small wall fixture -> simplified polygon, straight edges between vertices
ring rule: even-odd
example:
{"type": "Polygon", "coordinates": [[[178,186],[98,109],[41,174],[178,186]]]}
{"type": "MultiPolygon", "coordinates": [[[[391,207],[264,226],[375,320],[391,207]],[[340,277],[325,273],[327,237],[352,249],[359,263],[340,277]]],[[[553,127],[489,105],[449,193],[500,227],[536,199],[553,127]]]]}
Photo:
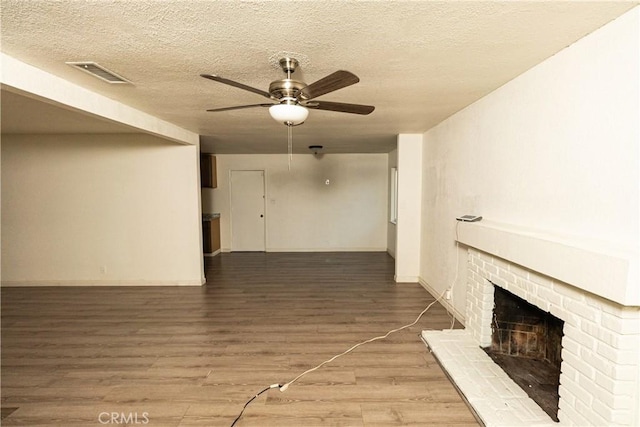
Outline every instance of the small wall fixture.
{"type": "Polygon", "coordinates": [[[323,146],[321,145],[311,145],[308,147],[315,155],[319,154],[319,151],[323,149],[323,146]]]}

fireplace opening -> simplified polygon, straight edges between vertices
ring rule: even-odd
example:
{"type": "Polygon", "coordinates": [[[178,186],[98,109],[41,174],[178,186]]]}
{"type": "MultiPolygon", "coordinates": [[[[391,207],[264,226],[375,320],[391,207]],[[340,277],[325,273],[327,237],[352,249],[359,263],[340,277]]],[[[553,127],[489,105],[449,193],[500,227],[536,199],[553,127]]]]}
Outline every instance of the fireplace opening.
{"type": "Polygon", "coordinates": [[[494,306],[492,326],[492,345],[484,349],[487,353],[554,421],[558,421],[559,384],[563,330],[564,322],[549,313],[544,311],[500,287],[494,285],[494,306]]]}

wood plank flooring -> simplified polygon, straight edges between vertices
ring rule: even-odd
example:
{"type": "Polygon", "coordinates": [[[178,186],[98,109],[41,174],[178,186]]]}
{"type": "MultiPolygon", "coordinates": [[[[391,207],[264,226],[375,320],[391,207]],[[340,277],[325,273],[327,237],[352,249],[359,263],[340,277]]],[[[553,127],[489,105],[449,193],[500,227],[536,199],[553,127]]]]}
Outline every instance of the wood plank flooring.
{"type": "MultiPolygon", "coordinates": [[[[177,427],[230,425],[250,397],[270,384],[291,381],[295,376],[359,342],[413,321],[433,299],[420,285],[393,283],[393,259],[384,253],[232,253],[206,259],[206,287],[116,287],[2,288],[2,349],[1,395],[3,426],[71,426],[138,425],[177,427]]],[[[382,341],[367,344],[300,379],[285,392],[270,390],[250,404],[237,426],[475,426],[479,425],[418,336],[421,330],[449,328],[450,318],[438,303],[417,324],[382,341]]]]}

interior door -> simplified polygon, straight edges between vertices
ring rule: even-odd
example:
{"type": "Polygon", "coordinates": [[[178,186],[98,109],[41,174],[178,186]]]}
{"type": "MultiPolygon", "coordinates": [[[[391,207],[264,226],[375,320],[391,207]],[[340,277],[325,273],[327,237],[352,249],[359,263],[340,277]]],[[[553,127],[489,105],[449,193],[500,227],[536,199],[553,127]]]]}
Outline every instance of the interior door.
{"type": "Polygon", "coordinates": [[[264,170],[231,170],[231,251],[265,251],[265,197],[264,170]]]}

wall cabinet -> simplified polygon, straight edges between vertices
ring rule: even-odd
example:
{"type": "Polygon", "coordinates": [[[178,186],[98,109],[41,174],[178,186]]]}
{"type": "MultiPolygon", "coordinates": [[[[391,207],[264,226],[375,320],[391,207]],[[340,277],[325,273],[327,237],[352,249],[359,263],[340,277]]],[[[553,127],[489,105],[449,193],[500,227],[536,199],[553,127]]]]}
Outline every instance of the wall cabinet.
{"type": "Polygon", "coordinates": [[[217,179],[216,156],[209,154],[201,154],[200,159],[201,185],[201,187],[206,188],[217,188],[217,179]]]}

